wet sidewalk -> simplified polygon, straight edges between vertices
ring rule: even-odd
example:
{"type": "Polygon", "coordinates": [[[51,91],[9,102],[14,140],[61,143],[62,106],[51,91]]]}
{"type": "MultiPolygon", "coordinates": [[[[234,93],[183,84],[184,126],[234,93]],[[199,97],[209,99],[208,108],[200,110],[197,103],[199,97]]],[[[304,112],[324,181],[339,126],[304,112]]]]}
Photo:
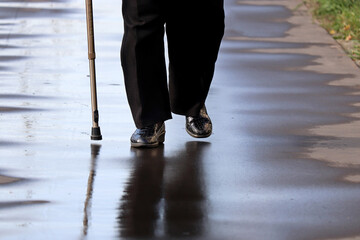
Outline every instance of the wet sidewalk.
{"type": "Polygon", "coordinates": [[[183,117],[175,116],[168,124],[165,145],[155,149],[130,149],[129,138],[134,129],[124,90],[119,54],[122,35],[121,2],[112,0],[94,1],[96,38],[98,94],[101,128],[104,140],[100,142],[90,142],[91,115],[84,2],[80,0],[0,1],[0,4],[0,225],[0,239],[232,239],[298,240],[303,239],[360,239],[360,87],[360,71],[331,37],[313,21],[299,0],[244,1],[226,0],[226,31],[218,61],[213,84],[207,102],[208,111],[214,123],[214,134],[206,140],[195,140],[186,134],[183,117]]]}

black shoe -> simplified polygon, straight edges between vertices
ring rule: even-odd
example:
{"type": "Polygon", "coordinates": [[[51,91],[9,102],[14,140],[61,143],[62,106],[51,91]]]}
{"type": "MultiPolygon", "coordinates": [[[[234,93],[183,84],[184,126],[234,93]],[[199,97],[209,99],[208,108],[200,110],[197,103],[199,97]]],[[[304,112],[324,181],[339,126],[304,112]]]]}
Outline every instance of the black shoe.
{"type": "Polygon", "coordinates": [[[130,139],[132,148],[133,147],[157,147],[161,142],[162,144],[165,140],[165,124],[162,122],[144,128],[138,129],[136,129],[130,139]]]}
{"type": "Polygon", "coordinates": [[[212,133],[212,123],[210,118],[207,113],[205,105],[204,105],[200,111],[199,115],[195,117],[187,116],[186,117],[186,129],[187,133],[193,137],[198,138],[204,138],[209,137],[212,133]]]}

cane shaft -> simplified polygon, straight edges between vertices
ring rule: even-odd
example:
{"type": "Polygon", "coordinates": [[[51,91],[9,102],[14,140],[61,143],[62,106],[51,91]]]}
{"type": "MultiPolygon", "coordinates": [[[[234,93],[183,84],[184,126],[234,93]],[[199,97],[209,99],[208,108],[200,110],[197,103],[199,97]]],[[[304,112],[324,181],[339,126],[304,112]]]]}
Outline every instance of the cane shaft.
{"type": "Polygon", "coordinates": [[[89,60],[95,59],[94,33],[93,14],[92,0],[86,0],[86,14],[87,22],[86,20],[87,26],[87,30],[88,48],[88,56],[89,60]]]}
{"type": "Polygon", "coordinates": [[[91,59],[93,60],[89,60],[90,74],[91,95],[92,113],[93,127],[98,127],[99,117],[98,113],[97,98],[96,80],[95,65],[95,59],[91,59]]]}
{"type": "Polygon", "coordinates": [[[99,124],[99,118],[97,102],[96,76],[95,67],[95,53],[94,34],[93,13],[92,0],[85,0],[86,4],[86,17],[87,29],[88,51],[89,66],[90,74],[91,99],[92,111],[92,132],[91,139],[96,140],[101,140],[102,138],[100,131],[99,124]]]}
{"type": "Polygon", "coordinates": [[[87,29],[88,51],[89,66],[90,74],[90,79],[91,95],[92,113],[93,127],[98,127],[98,116],[97,97],[96,82],[95,61],[95,51],[94,36],[93,15],[92,0],[86,0],[86,7],[87,29]]]}

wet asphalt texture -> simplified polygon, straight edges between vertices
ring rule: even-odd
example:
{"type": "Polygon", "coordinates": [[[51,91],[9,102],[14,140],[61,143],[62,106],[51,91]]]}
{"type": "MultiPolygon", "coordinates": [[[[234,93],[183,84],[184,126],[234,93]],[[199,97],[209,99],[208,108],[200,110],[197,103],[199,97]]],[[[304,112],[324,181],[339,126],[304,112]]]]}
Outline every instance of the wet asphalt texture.
{"type": "Polygon", "coordinates": [[[184,117],[174,115],[166,124],[166,144],[154,149],[131,149],[129,139],[134,129],[125,94],[119,56],[122,35],[121,2],[112,0],[94,1],[96,58],[100,123],[104,141],[90,141],[91,113],[84,1],[77,0],[0,1],[0,239],[243,239],[291,240],[360,239],[360,90],[360,71],[331,37],[312,20],[304,6],[298,0],[246,1],[225,0],[226,29],[207,106],[214,125],[214,134],[209,138],[200,140],[192,138],[186,133],[184,117]]]}

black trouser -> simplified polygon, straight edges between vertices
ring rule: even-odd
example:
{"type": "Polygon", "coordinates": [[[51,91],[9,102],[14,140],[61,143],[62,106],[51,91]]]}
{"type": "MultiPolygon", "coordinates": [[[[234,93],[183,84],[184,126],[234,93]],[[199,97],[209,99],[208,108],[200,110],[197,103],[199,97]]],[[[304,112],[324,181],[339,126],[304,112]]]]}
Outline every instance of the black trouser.
{"type": "Polygon", "coordinates": [[[171,118],[171,112],[183,115],[196,116],[206,99],[213,76],[215,64],[220,44],[224,31],[224,19],[223,0],[123,0],[123,14],[125,31],[122,44],[121,57],[127,95],[129,103],[136,126],[140,128],[159,122],[164,121],[171,118]],[[164,46],[164,38],[165,24],[168,43],[169,65],[169,89],[168,91],[164,46]]]}

